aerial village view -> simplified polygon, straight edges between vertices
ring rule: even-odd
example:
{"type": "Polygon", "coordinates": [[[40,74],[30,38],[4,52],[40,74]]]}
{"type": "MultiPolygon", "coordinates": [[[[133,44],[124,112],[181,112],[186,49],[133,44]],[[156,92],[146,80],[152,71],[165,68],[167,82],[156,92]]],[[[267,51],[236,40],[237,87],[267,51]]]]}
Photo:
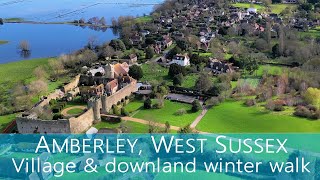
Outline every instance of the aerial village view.
{"type": "MultiPolygon", "coordinates": [[[[213,136],[224,133],[273,133],[277,134],[286,133],[316,134],[320,132],[320,0],[123,0],[115,1],[109,0],[97,1],[79,0],[75,1],[63,0],[1,0],[0,5],[0,130],[2,135],[51,135],[63,134],[80,135],[143,135],[161,134],[184,135],[189,134],[202,135],[209,134],[213,136]]],[[[87,155],[81,154],[53,154],[42,152],[37,155],[40,164],[49,160],[69,160],[77,164],[77,174],[63,176],[59,179],[197,179],[292,179],[320,179],[320,173],[307,176],[300,174],[287,175],[265,171],[259,174],[222,172],[207,175],[202,168],[199,175],[182,174],[165,177],[163,172],[138,174],[133,173],[121,174],[112,174],[107,178],[102,174],[91,175],[83,171],[87,155]]],[[[16,173],[13,169],[11,157],[19,158],[23,162],[23,158],[32,156],[35,149],[32,139],[26,139],[22,142],[10,144],[8,138],[0,138],[0,178],[21,179],[57,179],[58,170],[49,173],[39,172],[16,173]]],[[[280,157],[289,162],[302,154],[293,150],[286,154],[270,156],[266,163],[280,157]]],[[[256,161],[263,156],[241,156],[241,159],[256,161]]],[[[210,153],[204,155],[205,159],[223,161],[210,153]]],[[[235,154],[223,155],[224,160],[235,161],[235,154]]],[[[95,162],[101,169],[103,160],[98,156],[94,156],[95,162]]],[[[313,167],[320,167],[320,154],[317,160],[313,161],[313,167]]],[[[181,155],[177,159],[190,156],[181,155]]],[[[169,159],[176,159],[170,156],[165,157],[169,159]]],[[[306,144],[304,148],[312,148],[306,144]]]]}
{"type": "Polygon", "coordinates": [[[2,133],[84,133],[88,131],[106,133],[249,133],[320,132],[320,70],[320,4],[318,0],[299,1],[294,0],[230,1],[188,0],[156,1],[136,1],[114,3],[110,2],[91,4],[83,2],[74,2],[68,10],[58,8],[62,2],[52,3],[52,9],[45,14],[41,11],[33,10],[19,12],[23,6],[31,6],[41,2],[35,1],[28,2],[21,1],[8,1],[0,4],[0,78],[0,125],[2,133]],[[123,6],[123,13],[111,11],[109,6],[123,6]],[[106,5],[109,9],[103,12],[106,5]]]}

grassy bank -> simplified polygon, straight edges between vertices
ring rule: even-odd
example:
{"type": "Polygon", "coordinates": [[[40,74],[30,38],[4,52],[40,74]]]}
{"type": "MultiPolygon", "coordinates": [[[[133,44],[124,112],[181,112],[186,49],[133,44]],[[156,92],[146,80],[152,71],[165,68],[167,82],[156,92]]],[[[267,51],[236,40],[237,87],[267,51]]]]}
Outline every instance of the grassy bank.
{"type": "Polygon", "coordinates": [[[0,116],[0,133],[4,130],[9,123],[15,119],[16,115],[17,114],[12,114],[8,115],[0,116]]]}
{"type": "Polygon", "coordinates": [[[293,111],[293,108],[288,108],[283,112],[272,112],[266,111],[264,107],[246,107],[242,101],[228,101],[218,106],[211,108],[196,128],[199,130],[214,133],[275,133],[308,132],[320,132],[320,121],[312,121],[305,119],[296,117],[292,115],[293,111]]]}
{"type": "Polygon", "coordinates": [[[22,18],[14,17],[12,18],[8,18],[4,19],[4,22],[21,22],[25,20],[22,18]]]}
{"type": "Polygon", "coordinates": [[[5,44],[6,44],[10,41],[0,40],[0,41],[0,45],[5,44]]]}

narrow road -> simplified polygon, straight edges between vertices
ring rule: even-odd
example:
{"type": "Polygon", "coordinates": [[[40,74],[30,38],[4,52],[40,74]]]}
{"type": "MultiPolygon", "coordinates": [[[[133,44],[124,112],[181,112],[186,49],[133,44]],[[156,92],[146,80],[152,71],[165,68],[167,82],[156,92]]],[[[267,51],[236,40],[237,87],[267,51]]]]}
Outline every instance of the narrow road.
{"type": "Polygon", "coordinates": [[[205,115],[208,111],[207,107],[204,107],[201,113],[190,126],[191,128],[195,129],[195,128],[205,115]]]}
{"type": "Polygon", "coordinates": [[[152,58],[149,62],[156,62],[161,58],[165,58],[167,54],[171,49],[171,48],[168,49],[162,52],[161,56],[159,57],[152,58]]]}

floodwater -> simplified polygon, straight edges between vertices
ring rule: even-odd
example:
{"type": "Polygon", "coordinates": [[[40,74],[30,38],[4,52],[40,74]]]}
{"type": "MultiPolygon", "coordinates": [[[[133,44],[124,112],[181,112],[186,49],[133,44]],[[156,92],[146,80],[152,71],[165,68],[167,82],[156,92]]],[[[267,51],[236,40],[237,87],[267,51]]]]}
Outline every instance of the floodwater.
{"type": "MultiPolygon", "coordinates": [[[[101,30],[92,29],[88,27],[82,27],[64,24],[15,24],[7,23],[0,26],[0,40],[10,41],[9,43],[0,45],[0,64],[25,59],[45,57],[51,57],[72,52],[83,47],[87,44],[89,39],[94,38],[100,44],[118,37],[110,28],[101,30]],[[29,56],[22,55],[18,50],[18,46],[21,41],[27,41],[31,50],[29,56]]],[[[87,20],[93,17],[104,17],[109,25],[112,18],[122,16],[137,16],[148,15],[153,9],[155,5],[160,3],[164,0],[102,0],[98,1],[82,0],[6,0],[0,0],[0,18],[20,18],[27,20],[41,22],[60,22],[71,21],[83,18],[87,20]]]]}

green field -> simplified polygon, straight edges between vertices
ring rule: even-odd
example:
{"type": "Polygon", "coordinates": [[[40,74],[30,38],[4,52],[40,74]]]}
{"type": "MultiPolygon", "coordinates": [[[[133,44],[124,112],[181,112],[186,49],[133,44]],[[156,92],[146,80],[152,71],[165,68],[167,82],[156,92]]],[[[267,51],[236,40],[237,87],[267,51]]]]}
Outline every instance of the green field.
{"type": "Polygon", "coordinates": [[[49,58],[42,58],[40,59],[26,60],[15,62],[0,65],[0,84],[5,83],[14,84],[12,83],[22,82],[27,83],[31,81],[34,77],[33,72],[36,67],[44,65],[47,65],[48,63],[49,58]]]}
{"type": "Polygon", "coordinates": [[[299,35],[303,37],[308,36],[312,36],[310,37],[316,38],[320,37],[320,30],[318,26],[317,28],[309,30],[310,31],[303,32],[299,32],[299,35]]]}
{"type": "Polygon", "coordinates": [[[236,85],[240,85],[245,83],[249,85],[251,86],[249,87],[255,88],[259,85],[260,79],[254,78],[247,78],[245,79],[240,79],[237,81],[231,81],[232,88],[234,88],[238,86],[236,85]]]}
{"type": "MultiPolygon", "coordinates": [[[[13,84],[19,83],[27,85],[28,84],[33,80],[35,79],[35,77],[33,73],[34,69],[39,66],[44,66],[48,64],[48,58],[41,58],[43,59],[38,59],[19,61],[0,65],[0,97],[2,100],[1,104],[6,101],[9,97],[8,95],[8,91],[15,85],[13,84]]],[[[57,87],[57,83],[54,83],[50,84],[49,82],[49,85],[48,89],[52,91],[53,89],[57,87]]],[[[38,97],[34,97],[32,102],[36,102],[38,101],[38,97]]]]}
{"type": "MultiPolygon", "coordinates": [[[[172,102],[168,100],[165,100],[165,103],[164,108],[160,109],[144,109],[143,107],[143,103],[141,102],[140,108],[137,112],[133,113],[133,117],[135,118],[153,121],[156,122],[162,123],[164,124],[167,120],[170,124],[171,125],[181,127],[185,126],[192,123],[200,113],[200,112],[195,113],[191,112],[190,113],[191,107],[191,105],[182,103],[172,102]],[[178,110],[184,108],[187,112],[188,113],[181,116],[179,116],[175,114],[178,110]]],[[[134,105],[129,105],[132,103],[130,103],[125,107],[127,108],[138,107],[137,102],[135,102],[134,105]]]]}
{"type": "Polygon", "coordinates": [[[12,114],[8,115],[0,116],[0,132],[2,132],[11,121],[15,119],[16,115],[17,114],[12,114]]]}
{"type": "Polygon", "coordinates": [[[262,5],[255,4],[245,3],[235,3],[231,5],[235,6],[233,7],[244,8],[248,8],[252,7],[257,9],[259,11],[263,10],[266,8],[262,5]]]}
{"type": "MultiPolygon", "coordinates": [[[[290,7],[291,9],[296,7],[296,5],[292,4],[272,4],[269,6],[271,10],[271,14],[272,13],[280,14],[286,7],[290,7]]],[[[249,8],[251,7],[256,8],[258,12],[261,12],[266,10],[266,6],[257,4],[243,3],[234,3],[233,6],[241,8],[249,8]]]]}
{"type": "MultiPolygon", "coordinates": [[[[1,104],[5,104],[8,99],[10,98],[9,91],[16,83],[20,83],[26,85],[28,85],[30,82],[35,80],[35,76],[33,73],[34,69],[40,66],[44,66],[45,68],[48,64],[48,60],[51,58],[40,58],[38,59],[26,60],[14,62],[9,63],[0,65],[0,96],[1,100],[0,102],[1,104]]],[[[64,83],[60,80],[59,80],[55,82],[48,82],[48,92],[52,92],[60,86],[60,85],[64,83]]],[[[8,115],[8,116],[1,117],[0,125],[4,126],[9,120],[9,122],[13,119],[9,117],[12,115],[8,115]]],[[[32,101],[34,103],[38,102],[39,98],[40,97],[34,97],[33,96],[32,101]]]]}
{"type": "Polygon", "coordinates": [[[152,17],[150,16],[141,16],[143,17],[139,17],[135,19],[136,23],[144,23],[152,21],[152,17]]]}
{"type": "Polygon", "coordinates": [[[306,119],[295,117],[292,114],[294,109],[288,109],[283,112],[271,112],[267,111],[262,107],[247,107],[243,105],[243,102],[228,101],[220,105],[209,110],[208,112],[196,128],[196,129],[207,132],[216,133],[275,133],[279,132],[283,133],[290,132],[320,132],[320,121],[310,121],[306,119]]]}
{"type": "MultiPolygon", "coordinates": [[[[148,133],[148,129],[149,129],[148,125],[138,123],[129,121],[125,121],[121,122],[127,127],[128,127],[130,133],[148,133]]],[[[98,129],[105,128],[119,128],[121,124],[122,123],[113,123],[105,122],[101,122],[97,124],[94,127],[98,129]]]]}
{"type": "Polygon", "coordinates": [[[0,40],[0,45],[8,43],[10,41],[0,40]]]}
{"type": "Polygon", "coordinates": [[[253,74],[256,75],[258,77],[262,77],[264,73],[265,72],[266,72],[271,75],[278,75],[282,72],[288,69],[287,68],[287,67],[280,66],[268,65],[262,65],[258,67],[260,68],[253,74]]]}
{"type": "Polygon", "coordinates": [[[272,13],[280,14],[285,8],[289,7],[291,9],[295,8],[297,6],[294,4],[271,4],[270,6],[272,13]]]}

